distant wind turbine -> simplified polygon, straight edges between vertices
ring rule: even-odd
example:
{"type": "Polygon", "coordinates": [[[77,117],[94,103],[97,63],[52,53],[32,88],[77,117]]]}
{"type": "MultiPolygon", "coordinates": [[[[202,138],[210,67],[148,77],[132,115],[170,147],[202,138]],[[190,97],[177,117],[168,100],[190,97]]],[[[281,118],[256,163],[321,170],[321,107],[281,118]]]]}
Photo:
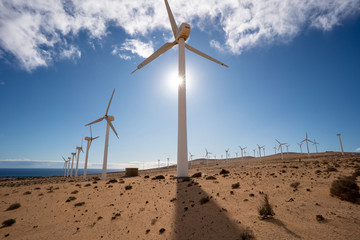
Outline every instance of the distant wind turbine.
{"type": "Polygon", "coordinates": [[[70,176],[71,177],[72,177],[73,169],[74,158],[76,154],[75,152],[70,154],[72,155],[71,167],[70,176]]]}
{"type": "Polygon", "coordinates": [[[306,142],[308,154],[308,158],[310,158],[310,154],[309,149],[308,142],[312,142],[312,141],[308,139],[308,135],[306,131],[306,138],[302,141],[301,142],[302,144],[305,140],[306,142]]]}
{"type": "Polygon", "coordinates": [[[167,0],[165,0],[165,4],[175,40],[174,42],[166,43],[140,64],[137,67],[132,73],[143,67],[176,45],[179,45],[178,49],[179,53],[179,71],[178,75],[181,80],[181,82],[178,87],[178,142],[177,165],[177,177],[188,177],[188,166],[187,135],[186,112],[186,86],[185,63],[185,48],[199,55],[223,66],[228,67],[228,66],[221,62],[192,47],[185,42],[189,36],[191,29],[190,25],[186,23],[182,23],[179,28],[177,26],[169,5],[167,0]]]}
{"type": "Polygon", "coordinates": [[[206,162],[208,167],[208,163],[209,155],[213,153],[210,152],[209,153],[205,147],[206,153],[206,162]]]}
{"type": "Polygon", "coordinates": [[[80,152],[81,150],[84,154],[83,150],[83,146],[82,148],[83,144],[82,145],[83,141],[83,138],[82,140],[81,147],[76,147],[77,151],[78,149],[77,157],[76,166],[75,173],[75,177],[79,176],[78,175],[78,168],[79,160],[80,152]]]}
{"type": "Polygon", "coordinates": [[[160,168],[160,159],[158,159],[158,168],[160,168]]]}
{"type": "Polygon", "coordinates": [[[277,146],[276,148],[276,144],[273,149],[274,149],[276,155],[277,146]]]}
{"type": "Polygon", "coordinates": [[[264,154],[264,158],[266,156],[265,153],[265,146],[266,145],[262,146],[263,152],[264,154]]]}
{"type": "Polygon", "coordinates": [[[336,135],[339,137],[340,146],[341,146],[342,155],[344,155],[344,153],[341,139],[341,134],[340,133],[336,135]]]}
{"type": "Polygon", "coordinates": [[[257,144],[259,153],[260,163],[261,161],[261,149],[262,147],[257,144]]]}
{"type": "Polygon", "coordinates": [[[316,140],[314,138],[313,145],[315,145],[316,151],[317,154],[318,152],[318,150],[317,145],[320,143],[316,142],[316,140]]]}
{"type": "Polygon", "coordinates": [[[66,177],[67,173],[67,165],[68,161],[62,156],[62,157],[64,161],[64,177],[66,177]]]}
{"type": "Polygon", "coordinates": [[[287,155],[289,153],[288,148],[290,145],[291,144],[286,144],[288,145],[285,145],[287,149],[287,155]]]}
{"type": "Polygon", "coordinates": [[[68,164],[67,177],[71,176],[70,175],[70,165],[71,157],[68,157],[68,164]]]}
{"type": "Polygon", "coordinates": [[[242,148],[244,147],[238,146],[240,148],[241,152],[241,156],[243,159],[243,150],[247,149],[245,148],[247,147],[242,148]]]}
{"type": "Polygon", "coordinates": [[[228,163],[229,149],[230,148],[226,149],[225,148],[226,158],[226,162],[228,163]]]}
{"type": "Polygon", "coordinates": [[[238,156],[238,152],[235,152],[236,156],[237,159],[238,156]]]}
{"type": "Polygon", "coordinates": [[[286,143],[280,143],[280,141],[279,141],[276,139],[275,139],[278,143],[279,144],[279,148],[281,151],[281,157],[283,161],[283,155],[282,146],[288,144],[286,143]]]}
{"type": "Polygon", "coordinates": [[[167,157],[167,167],[169,168],[170,157],[167,157]]]}
{"type": "Polygon", "coordinates": [[[87,172],[88,156],[89,151],[92,141],[100,137],[98,136],[93,138],[92,136],[92,132],[91,127],[90,125],[90,137],[85,137],[85,139],[87,142],[86,154],[85,159],[84,170],[83,179],[85,180],[87,176],[87,172]]]}
{"type": "Polygon", "coordinates": [[[299,143],[298,144],[300,148],[301,154],[302,152],[302,143],[303,142],[299,143]]]}
{"type": "Polygon", "coordinates": [[[190,167],[192,167],[192,163],[193,157],[196,155],[194,155],[189,152],[190,160],[190,167]]]}
{"type": "Polygon", "coordinates": [[[111,122],[114,121],[114,116],[109,116],[108,113],[111,102],[115,91],[115,89],[114,89],[108,105],[104,116],[90,123],[85,125],[86,126],[92,125],[92,124],[100,122],[105,119],[107,123],[105,140],[104,155],[102,173],[102,180],[106,180],[107,168],[107,160],[108,150],[109,132],[109,127],[111,127],[117,138],[119,138],[117,133],[111,122]]]}
{"type": "Polygon", "coordinates": [[[254,155],[254,159],[256,157],[255,153],[256,149],[253,149],[254,155]]]}

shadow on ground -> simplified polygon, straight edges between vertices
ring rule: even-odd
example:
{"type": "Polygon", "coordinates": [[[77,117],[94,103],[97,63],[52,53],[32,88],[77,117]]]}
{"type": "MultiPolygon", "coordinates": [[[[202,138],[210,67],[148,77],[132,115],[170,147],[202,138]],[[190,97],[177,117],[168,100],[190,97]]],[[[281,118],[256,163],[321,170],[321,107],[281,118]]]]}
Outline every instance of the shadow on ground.
{"type": "Polygon", "coordinates": [[[204,239],[208,240],[213,239],[217,240],[222,239],[230,240],[235,239],[251,239],[244,236],[250,231],[246,230],[245,227],[231,219],[227,215],[227,211],[216,204],[216,201],[204,191],[198,183],[191,180],[189,181],[184,181],[178,178],[177,183],[177,190],[175,206],[174,233],[173,239],[178,240],[197,239],[199,240],[204,239]]]}

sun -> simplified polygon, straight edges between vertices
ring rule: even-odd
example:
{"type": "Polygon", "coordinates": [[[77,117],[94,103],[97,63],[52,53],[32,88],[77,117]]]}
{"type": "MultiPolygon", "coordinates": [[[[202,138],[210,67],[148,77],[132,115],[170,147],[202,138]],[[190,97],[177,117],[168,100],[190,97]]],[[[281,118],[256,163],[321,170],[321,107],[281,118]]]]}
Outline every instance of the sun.
{"type": "Polygon", "coordinates": [[[182,84],[183,80],[181,77],[180,78],[177,71],[171,71],[168,75],[166,80],[170,89],[173,90],[178,90],[179,85],[182,84]]]}

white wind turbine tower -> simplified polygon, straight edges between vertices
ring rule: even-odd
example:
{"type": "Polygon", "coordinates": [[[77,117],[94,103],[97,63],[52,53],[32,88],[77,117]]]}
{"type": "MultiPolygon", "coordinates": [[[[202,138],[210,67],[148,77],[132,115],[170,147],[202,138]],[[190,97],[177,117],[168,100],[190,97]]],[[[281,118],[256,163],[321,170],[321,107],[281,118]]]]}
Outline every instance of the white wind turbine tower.
{"type": "Polygon", "coordinates": [[[160,168],[160,159],[158,159],[158,168],[160,168]]]}
{"type": "Polygon", "coordinates": [[[68,176],[67,175],[67,165],[68,161],[62,156],[62,157],[64,161],[64,177],[68,176]]]}
{"type": "Polygon", "coordinates": [[[274,149],[276,155],[276,148],[277,150],[276,144],[273,149],[274,149]]]}
{"type": "Polygon", "coordinates": [[[241,151],[241,156],[243,159],[243,150],[247,149],[245,148],[247,147],[242,148],[240,145],[239,147],[241,151]]]}
{"type": "Polygon", "coordinates": [[[261,149],[262,147],[257,144],[259,152],[260,162],[261,160],[261,149]]]}
{"type": "Polygon", "coordinates": [[[102,173],[102,180],[106,180],[107,162],[108,149],[109,133],[109,126],[111,127],[117,138],[119,138],[116,131],[111,122],[112,121],[114,121],[114,117],[108,115],[109,108],[115,91],[115,89],[114,89],[108,105],[104,116],[90,123],[85,125],[86,126],[92,125],[92,124],[100,122],[105,119],[107,123],[105,140],[104,155],[102,173]]]}
{"type": "Polygon", "coordinates": [[[207,167],[208,165],[209,154],[213,154],[210,152],[209,153],[205,147],[206,153],[207,167]]]}
{"type": "Polygon", "coordinates": [[[179,51],[179,71],[178,75],[181,80],[181,82],[178,87],[178,131],[177,174],[178,177],[188,177],[188,167],[187,134],[186,111],[186,85],[185,62],[185,48],[199,55],[223,66],[228,67],[228,66],[221,62],[192,47],[185,42],[189,36],[191,29],[190,25],[186,23],[182,23],[178,29],[169,5],[167,0],[165,0],[165,3],[173,34],[174,38],[175,38],[174,42],[166,43],[162,46],[150,56],[137,66],[137,69],[132,72],[133,73],[146,65],[176,45],[179,45],[178,49],[179,51]]]}
{"type": "Polygon", "coordinates": [[[225,148],[226,158],[226,162],[228,163],[229,149],[230,148],[226,149],[225,148]]]}
{"type": "Polygon", "coordinates": [[[73,166],[74,158],[76,154],[75,152],[70,154],[72,155],[72,157],[71,166],[70,177],[72,177],[73,170],[73,166]]]}
{"type": "Polygon", "coordinates": [[[261,147],[263,149],[264,157],[266,156],[265,153],[265,145],[261,147]]]}
{"type": "Polygon", "coordinates": [[[301,154],[302,152],[302,143],[303,142],[299,143],[298,144],[300,148],[301,154]]]}
{"type": "Polygon", "coordinates": [[[289,153],[288,148],[290,145],[291,144],[286,144],[288,145],[285,145],[287,149],[287,155],[289,153]]]}
{"type": "Polygon", "coordinates": [[[190,160],[190,167],[192,167],[192,163],[193,157],[196,155],[194,155],[189,152],[190,160]]]}
{"type": "Polygon", "coordinates": [[[91,127],[90,125],[90,137],[85,137],[85,139],[87,142],[86,154],[85,159],[84,171],[83,178],[85,180],[87,175],[87,171],[88,155],[89,151],[92,141],[100,137],[98,136],[93,138],[92,136],[92,132],[91,127]]]}
{"type": "Polygon", "coordinates": [[[256,149],[253,149],[254,155],[254,159],[256,157],[255,153],[256,149]]]}
{"type": "MultiPolygon", "coordinates": [[[[78,151],[77,155],[77,159],[75,173],[75,177],[79,176],[78,175],[78,166],[80,153],[81,150],[84,154],[82,146],[83,145],[81,142],[81,147],[76,147],[76,148],[78,151]]],[[[83,138],[82,141],[83,143],[83,138]]]]}
{"type": "Polygon", "coordinates": [[[237,159],[238,156],[238,152],[235,152],[236,156],[237,159]]]}
{"type": "Polygon", "coordinates": [[[317,145],[320,143],[316,142],[316,140],[314,138],[313,145],[315,145],[316,151],[317,154],[318,152],[318,150],[317,145]]]}
{"type": "Polygon", "coordinates": [[[308,139],[308,135],[306,131],[306,138],[302,141],[301,142],[302,144],[305,140],[306,142],[308,154],[308,158],[310,158],[310,154],[309,149],[308,142],[312,142],[312,141],[308,139]]]}
{"type": "Polygon", "coordinates": [[[71,157],[68,157],[68,165],[67,169],[68,167],[67,172],[67,177],[71,176],[70,175],[70,165],[71,157]]]}
{"type": "Polygon", "coordinates": [[[170,159],[171,158],[167,157],[167,168],[169,168],[169,163],[170,159]]]}
{"type": "Polygon", "coordinates": [[[246,150],[244,150],[244,154],[246,158],[246,150]]]}
{"type": "Polygon", "coordinates": [[[341,146],[342,155],[344,155],[344,153],[342,143],[340,135],[341,136],[340,132],[339,134],[336,135],[339,137],[340,146],[341,146]]]}
{"type": "Polygon", "coordinates": [[[281,157],[283,161],[283,155],[282,146],[288,144],[286,143],[280,143],[280,141],[279,141],[276,139],[275,139],[278,143],[279,144],[279,148],[281,151],[281,157]]]}

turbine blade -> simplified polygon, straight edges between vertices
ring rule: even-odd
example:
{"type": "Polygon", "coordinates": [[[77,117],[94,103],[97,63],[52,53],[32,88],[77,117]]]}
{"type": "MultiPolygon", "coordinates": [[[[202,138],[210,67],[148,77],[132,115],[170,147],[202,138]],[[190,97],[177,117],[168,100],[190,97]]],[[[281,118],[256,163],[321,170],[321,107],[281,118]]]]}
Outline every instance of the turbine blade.
{"type": "Polygon", "coordinates": [[[90,123],[85,125],[86,126],[88,126],[101,121],[106,117],[101,117],[103,118],[100,118],[90,123]]]}
{"type": "Polygon", "coordinates": [[[106,118],[107,119],[105,119],[112,129],[117,137],[118,138],[119,138],[117,133],[110,120],[106,118]]]}
{"type": "Polygon", "coordinates": [[[66,160],[62,155],[63,160],[66,162],[66,160]]]}
{"type": "Polygon", "coordinates": [[[176,34],[178,30],[178,27],[177,26],[173,15],[167,0],[165,0],[165,3],[168,15],[172,29],[174,37],[175,38],[176,38],[176,34]]]}
{"type": "Polygon", "coordinates": [[[113,91],[113,92],[108,105],[105,115],[109,114],[108,113],[109,108],[114,94],[115,90],[115,87],[113,91]]]}
{"type": "Polygon", "coordinates": [[[98,136],[94,138],[91,138],[91,141],[96,139],[100,137],[98,136]]]}
{"type": "Polygon", "coordinates": [[[90,125],[90,129],[91,137],[92,139],[92,130],[90,125]]]}
{"type": "Polygon", "coordinates": [[[175,41],[171,43],[166,43],[162,46],[156,51],[141,63],[137,66],[137,70],[136,68],[132,73],[132,74],[136,71],[147,65],[147,64],[151,62],[155,59],[160,56],[167,51],[177,44],[175,41]]]}
{"type": "Polygon", "coordinates": [[[223,66],[228,67],[227,65],[215,59],[200,51],[194,48],[187,44],[185,44],[185,47],[189,50],[201,56],[210,60],[223,66]]]}
{"type": "Polygon", "coordinates": [[[275,140],[280,144],[281,144],[276,138],[275,140]]]}

